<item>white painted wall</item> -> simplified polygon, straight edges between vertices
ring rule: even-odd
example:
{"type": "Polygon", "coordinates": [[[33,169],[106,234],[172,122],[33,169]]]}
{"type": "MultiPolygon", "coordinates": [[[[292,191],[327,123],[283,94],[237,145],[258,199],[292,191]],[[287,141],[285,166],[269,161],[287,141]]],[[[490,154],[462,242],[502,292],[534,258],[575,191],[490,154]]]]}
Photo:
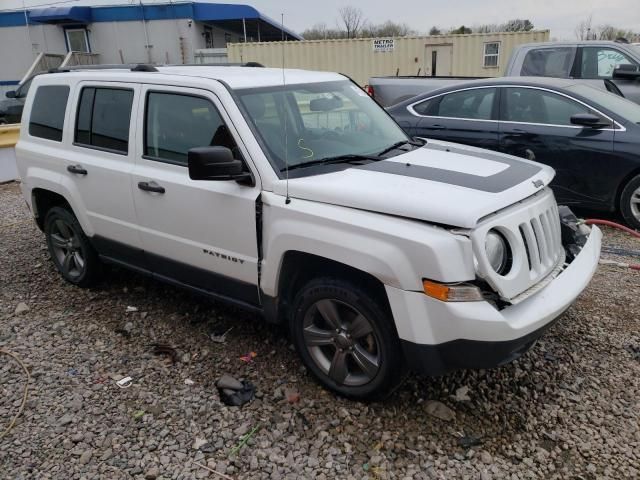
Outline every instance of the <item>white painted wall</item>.
{"type": "MultiPolygon", "coordinates": [[[[150,56],[147,54],[145,32],[142,21],[112,22],[96,22],[87,26],[91,51],[100,55],[99,60],[102,64],[123,63],[194,63],[194,51],[205,47],[204,24],[186,19],[156,20],[146,22],[150,48],[150,56]]],[[[67,52],[63,27],[56,25],[30,25],[28,29],[30,40],[24,26],[0,28],[0,81],[20,80],[31,65],[39,52],[64,54],[67,52]]],[[[215,47],[225,47],[225,31],[212,26],[215,47]]],[[[241,41],[241,35],[231,34],[231,42],[241,41]]],[[[16,88],[0,86],[0,96],[4,91],[16,88]]]]}

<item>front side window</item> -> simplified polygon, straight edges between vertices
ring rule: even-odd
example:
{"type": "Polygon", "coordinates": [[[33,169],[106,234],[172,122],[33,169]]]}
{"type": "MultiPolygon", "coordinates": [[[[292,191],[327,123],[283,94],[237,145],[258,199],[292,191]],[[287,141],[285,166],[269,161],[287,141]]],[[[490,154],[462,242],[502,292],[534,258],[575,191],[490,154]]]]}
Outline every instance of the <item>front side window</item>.
{"type": "Polygon", "coordinates": [[[121,89],[85,87],[82,90],[78,106],[75,137],[75,142],[80,145],[96,147],[119,153],[127,153],[133,97],[133,90],[121,89]]]}
{"type": "Polygon", "coordinates": [[[493,42],[489,43],[484,43],[484,62],[483,64],[485,68],[499,67],[499,62],[500,42],[493,42]]]}
{"type": "Polygon", "coordinates": [[[32,136],[62,142],[63,128],[67,103],[70,90],[68,86],[56,85],[38,86],[33,102],[31,110],[29,128],[29,134],[32,136]]]}
{"type": "Polygon", "coordinates": [[[348,81],[335,81],[237,90],[248,123],[253,126],[275,171],[284,171],[286,166],[302,165],[309,162],[321,161],[345,155],[375,155],[399,142],[408,141],[407,137],[396,123],[359,87],[348,81]]]}
{"type": "Polygon", "coordinates": [[[595,113],[584,105],[566,97],[545,90],[522,88],[506,88],[504,109],[501,116],[504,121],[568,126],[572,125],[570,119],[574,114],[595,113]]]}
{"type": "Polygon", "coordinates": [[[495,88],[481,88],[461,91],[448,94],[442,96],[437,107],[432,109],[434,116],[468,119],[473,120],[490,120],[492,116],[492,112],[496,90],[495,88]]]}
{"type": "Polygon", "coordinates": [[[637,65],[637,63],[618,50],[607,47],[584,47],[582,54],[582,78],[612,78],[614,69],[618,65],[637,65]]]}
{"type": "Polygon", "coordinates": [[[193,147],[222,146],[231,149],[235,158],[240,159],[240,154],[235,141],[216,108],[208,99],[189,95],[160,92],[148,92],[145,122],[145,156],[153,159],[184,166],[187,166],[188,151],[193,147]]]}

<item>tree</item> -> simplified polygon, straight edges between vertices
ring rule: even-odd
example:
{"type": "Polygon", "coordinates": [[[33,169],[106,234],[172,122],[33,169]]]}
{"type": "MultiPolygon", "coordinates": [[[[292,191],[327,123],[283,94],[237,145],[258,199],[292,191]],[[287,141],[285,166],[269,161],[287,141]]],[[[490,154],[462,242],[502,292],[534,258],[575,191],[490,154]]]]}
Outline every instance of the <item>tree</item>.
{"type": "Polygon", "coordinates": [[[603,25],[596,28],[598,40],[610,40],[614,41],[624,39],[625,41],[629,41],[633,39],[635,35],[633,31],[623,29],[610,25],[603,25]]]}
{"type": "Polygon", "coordinates": [[[397,23],[390,21],[378,25],[370,24],[364,26],[361,31],[361,36],[366,37],[401,37],[418,34],[417,32],[409,27],[406,23],[397,23]]]}
{"type": "Polygon", "coordinates": [[[429,35],[433,36],[442,34],[441,30],[438,27],[434,26],[429,30],[429,35]]]}
{"type": "Polygon", "coordinates": [[[530,20],[526,19],[513,19],[506,22],[503,27],[502,31],[509,32],[513,32],[528,31],[533,30],[534,26],[530,20]]]}
{"type": "Polygon", "coordinates": [[[472,32],[471,28],[466,27],[463,25],[462,24],[459,28],[450,30],[449,34],[468,34],[472,33],[472,32]]]}
{"type": "Polygon", "coordinates": [[[586,40],[595,39],[595,35],[592,31],[592,15],[583,20],[579,22],[576,26],[574,30],[575,35],[578,40],[586,40]]]}
{"type": "Polygon", "coordinates": [[[330,38],[329,33],[330,31],[325,23],[318,23],[309,28],[302,32],[302,35],[305,40],[316,40],[330,38]]]}
{"type": "Polygon", "coordinates": [[[339,9],[340,19],[346,31],[346,38],[353,38],[357,37],[359,31],[365,21],[363,13],[361,9],[351,6],[346,6],[339,9]]]}

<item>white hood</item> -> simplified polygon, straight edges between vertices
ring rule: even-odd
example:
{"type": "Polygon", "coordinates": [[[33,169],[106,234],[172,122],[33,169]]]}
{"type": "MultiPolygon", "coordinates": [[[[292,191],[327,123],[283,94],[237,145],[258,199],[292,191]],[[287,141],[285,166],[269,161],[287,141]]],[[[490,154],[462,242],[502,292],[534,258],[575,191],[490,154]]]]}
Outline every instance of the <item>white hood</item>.
{"type": "MultiPolygon", "coordinates": [[[[553,179],[555,172],[551,167],[491,151],[444,142],[429,140],[426,146],[395,157],[361,166],[350,165],[336,172],[289,179],[289,197],[343,206],[464,228],[473,228],[480,219],[537,193],[553,179]]],[[[275,185],[274,192],[283,195],[287,193],[284,179],[275,185]]]]}

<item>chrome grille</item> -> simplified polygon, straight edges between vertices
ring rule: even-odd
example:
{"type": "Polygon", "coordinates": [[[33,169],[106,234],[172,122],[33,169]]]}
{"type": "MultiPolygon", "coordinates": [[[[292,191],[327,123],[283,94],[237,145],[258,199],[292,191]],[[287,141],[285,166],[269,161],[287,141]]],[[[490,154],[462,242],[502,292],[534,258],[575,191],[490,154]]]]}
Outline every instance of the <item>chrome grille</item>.
{"type": "Polygon", "coordinates": [[[506,300],[516,303],[527,297],[526,292],[549,276],[557,275],[558,267],[564,263],[565,255],[561,240],[560,224],[557,206],[552,191],[548,188],[534,196],[502,211],[482,221],[471,235],[477,263],[477,274],[483,278],[506,300]],[[504,275],[497,274],[490,266],[485,249],[486,236],[490,230],[497,230],[507,239],[512,253],[512,269],[504,275]]]}
{"type": "Polygon", "coordinates": [[[530,271],[538,273],[546,271],[554,266],[558,263],[561,252],[558,247],[561,243],[561,237],[559,217],[558,213],[557,206],[553,205],[544,212],[519,225],[519,230],[525,246],[530,271]]]}

